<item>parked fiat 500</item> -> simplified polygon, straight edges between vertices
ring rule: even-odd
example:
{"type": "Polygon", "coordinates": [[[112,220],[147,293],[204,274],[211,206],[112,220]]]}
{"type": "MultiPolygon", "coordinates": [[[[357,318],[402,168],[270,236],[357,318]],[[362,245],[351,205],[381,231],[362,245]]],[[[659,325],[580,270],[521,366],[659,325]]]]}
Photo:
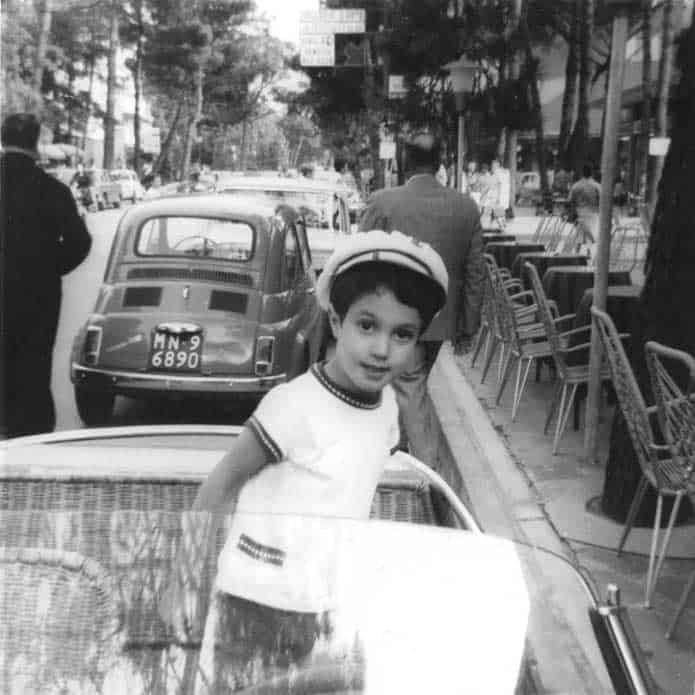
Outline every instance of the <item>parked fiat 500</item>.
{"type": "Polygon", "coordinates": [[[119,225],[94,311],[73,341],[71,374],[78,411],[85,424],[102,424],[110,420],[116,395],[143,396],[188,394],[233,397],[242,394],[257,398],[272,387],[301,373],[318,357],[324,326],[315,294],[315,278],[303,223],[294,209],[258,200],[216,195],[156,199],[128,209],[119,225]]]}

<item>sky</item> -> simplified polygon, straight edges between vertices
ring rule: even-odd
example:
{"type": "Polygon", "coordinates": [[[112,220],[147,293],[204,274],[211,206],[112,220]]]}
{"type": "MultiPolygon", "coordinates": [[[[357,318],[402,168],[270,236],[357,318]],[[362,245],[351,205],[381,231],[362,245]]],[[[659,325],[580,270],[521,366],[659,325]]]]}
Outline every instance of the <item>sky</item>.
{"type": "Polygon", "coordinates": [[[298,44],[299,38],[299,13],[303,10],[317,10],[319,5],[318,0],[255,0],[258,10],[266,14],[270,20],[270,33],[278,38],[298,44]]]}

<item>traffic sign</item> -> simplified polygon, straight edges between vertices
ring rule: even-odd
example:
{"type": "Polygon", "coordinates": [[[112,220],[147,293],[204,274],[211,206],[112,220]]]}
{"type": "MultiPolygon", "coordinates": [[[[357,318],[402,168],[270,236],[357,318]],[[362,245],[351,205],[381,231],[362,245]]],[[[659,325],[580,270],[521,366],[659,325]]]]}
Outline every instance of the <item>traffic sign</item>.
{"type": "Polygon", "coordinates": [[[313,34],[347,33],[352,34],[365,32],[366,22],[366,11],[362,9],[320,9],[316,11],[307,10],[300,13],[299,33],[301,42],[305,36],[313,34]]]}
{"type": "Polygon", "coordinates": [[[335,64],[335,45],[334,34],[317,34],[303,36],[300,45],[300,65],[309,67],[332,66],[335,64]]]}

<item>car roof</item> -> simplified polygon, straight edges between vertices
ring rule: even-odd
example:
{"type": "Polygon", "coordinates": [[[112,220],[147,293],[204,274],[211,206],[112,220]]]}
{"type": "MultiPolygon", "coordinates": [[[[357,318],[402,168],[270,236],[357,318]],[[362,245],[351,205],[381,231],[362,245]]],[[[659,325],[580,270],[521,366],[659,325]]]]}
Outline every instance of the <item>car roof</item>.
{"type": "MultiPolygon", "coordinates": [[[[246,217],[260,217],[269,218],[274,217],[278,209],[278,205],[271,202],[249,197],[202,193],[194,193],[168,197],[156,198],[140,202],[137,206],[131,207],[126,214],[132,217],[145,218],[156,216],[170,216],[174,215],[191,216],[220,216],[225,217],[238,215],[246,217]]],[[[280,206],[285,210],[292,209],[288,206],[280,206]]]]}
{"type": "Polygon", "coordinates": [[[221,178],[218,183],[218,189],[223,191],[227,188],[241,189],[298,192],[335,193],[345,194],[349,192],[348,188],[342,185],[326,181],[302,178],[298,178],[262,176],[232,176],[221,178]]]}

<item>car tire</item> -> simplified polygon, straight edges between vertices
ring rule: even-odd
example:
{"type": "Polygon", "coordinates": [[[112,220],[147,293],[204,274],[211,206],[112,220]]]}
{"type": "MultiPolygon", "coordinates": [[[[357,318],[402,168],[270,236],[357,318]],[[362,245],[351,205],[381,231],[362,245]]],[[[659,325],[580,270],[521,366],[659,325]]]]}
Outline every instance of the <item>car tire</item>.
{"type": "Polygon", "coordinates": [[[100,199],[97,199],[96,204],[98,212],[99,211],[103,210],[105,206],[105,198],[104,200],[100,199]]]}
{"type": "Polygon", "coordinates": [[[116,208],[120,208],[121,204],[121,200],[120,196],[114,200],[113,207],[116,208]]]}
{"type": "Polygon", "coordinates": [[[100,426],[108,423],[112,416],[115,402],[115,394],[107,392],[92,390],[77,386],[75,386],[74,391],[76,405],[79,416],[85,425],[90,426],[100,426]]]}

